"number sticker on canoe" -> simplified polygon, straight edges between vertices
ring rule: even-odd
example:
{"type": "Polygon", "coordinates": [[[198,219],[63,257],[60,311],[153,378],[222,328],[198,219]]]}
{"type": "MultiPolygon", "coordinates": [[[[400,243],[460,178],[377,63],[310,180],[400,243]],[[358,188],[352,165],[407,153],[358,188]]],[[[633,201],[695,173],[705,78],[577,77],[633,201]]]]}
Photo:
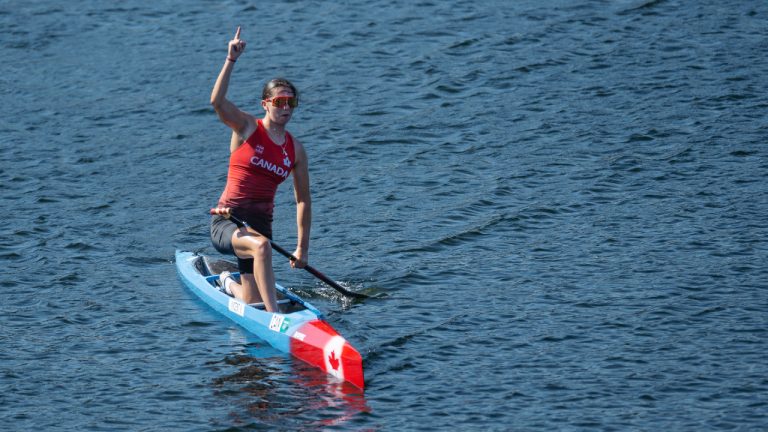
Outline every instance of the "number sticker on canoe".
{"type": "Polygon", "coordinates": [[[230,298],[228,304],[228,310],[242,317],[244,316],[245,304],[233,299],[230,298]]]}
{"type": "Polygon", "coordinates": [[[269,329],[278,332],[284,333],[290,326],[290,319],[283,315],[277,314],[273,314],[269,325],[269,329]]]}

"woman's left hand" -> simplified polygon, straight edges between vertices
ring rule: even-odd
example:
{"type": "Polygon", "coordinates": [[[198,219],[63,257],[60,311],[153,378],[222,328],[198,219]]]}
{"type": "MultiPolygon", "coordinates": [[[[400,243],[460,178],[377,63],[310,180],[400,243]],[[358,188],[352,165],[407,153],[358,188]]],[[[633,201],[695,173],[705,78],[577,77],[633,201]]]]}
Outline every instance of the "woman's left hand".
{"type": "Polygon", "coordinates": [[[290,264],[292,268],[304,268],[308,263],[308,254],[302,248],[298,248],[293,252],[293,256],[297,258],[297,260],[290,260],[290,264]]]}

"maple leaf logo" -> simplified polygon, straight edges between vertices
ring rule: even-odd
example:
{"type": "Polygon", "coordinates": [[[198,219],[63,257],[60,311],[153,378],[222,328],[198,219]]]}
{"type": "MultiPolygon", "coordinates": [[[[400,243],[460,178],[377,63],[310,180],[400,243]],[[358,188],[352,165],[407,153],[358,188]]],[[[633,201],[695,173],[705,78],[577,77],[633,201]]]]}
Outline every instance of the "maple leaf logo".
{"type": "Polygon", "coordinates": [[[329,363],[334,370],[338,370],[339,364],[339,359],[336,358],[335,354],[336,353],[332,351],[329,357],[328,356],[329,363]]]}

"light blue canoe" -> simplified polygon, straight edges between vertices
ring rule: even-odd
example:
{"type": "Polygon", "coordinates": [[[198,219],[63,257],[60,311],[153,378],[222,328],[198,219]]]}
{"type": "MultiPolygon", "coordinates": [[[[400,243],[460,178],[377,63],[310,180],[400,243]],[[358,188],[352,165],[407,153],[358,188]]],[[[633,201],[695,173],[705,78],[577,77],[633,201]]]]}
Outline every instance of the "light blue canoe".
{"type": "Polygon", "coordinates": [[[280,313],[266,312],[262,303],[249,305],[222,292],[218,287],[218,275],[222,270],[237,271],[235,264],[222,260],[213,260],[207,257],[183,251],[176,251],[175,257],[178,274],[182,282],[201,299],[215,310],[282,352],[289,353],[306,362],[323,370],[336,377],[347,381],[362,389],[364,388],[362,361],[360,354],[324,320],[322,313],[308,302],[293,294],[278,284],[277,288],[280,313]]]}

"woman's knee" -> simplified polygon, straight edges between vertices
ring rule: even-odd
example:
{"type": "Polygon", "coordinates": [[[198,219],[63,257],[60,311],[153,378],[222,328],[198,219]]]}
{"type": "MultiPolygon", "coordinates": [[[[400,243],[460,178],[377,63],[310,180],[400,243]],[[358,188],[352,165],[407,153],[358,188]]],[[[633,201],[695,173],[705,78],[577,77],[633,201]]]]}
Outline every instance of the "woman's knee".
{"type": "Polygon", "coordinates": [[[236,242],[236,247],[240,250],[238,251],[255,259],[271,259],[271,245],[268,239],[262,237],[248,236],[239,238],[236,242]]]}
{"type": "Polygon", "coordinates": [[[254,247],[254,256],[257,256],[267,258],[271,258],[271,243],[267,240],[262,238],[258,241],[254,247]]]}

